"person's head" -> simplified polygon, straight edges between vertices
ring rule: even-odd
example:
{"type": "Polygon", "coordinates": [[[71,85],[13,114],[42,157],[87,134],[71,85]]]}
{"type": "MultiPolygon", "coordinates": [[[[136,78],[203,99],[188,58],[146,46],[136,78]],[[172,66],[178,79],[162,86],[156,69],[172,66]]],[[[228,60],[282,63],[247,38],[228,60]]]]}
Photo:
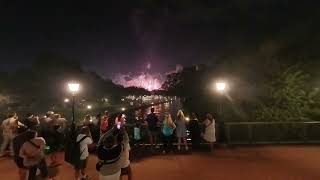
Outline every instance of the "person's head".
{"type": "Polygon", "coordinates": [[[208,113],[206,116],[207,119],[211,121],[213,120],[213,118],[212,114],[208,113]]]}
{"type": "Polygon", "coordinates": [[[155,109],[153,108],[151,108],[151,113],[154,113],[155,109]]]}
{"type": "Polygon", "coordinates": [[[85,117],[85,121],[89,121],[91,118],[91,116],[90,115],[86,115],[85,117]]]}
{"type": "Polygon", "coordinates": [[[88,126],[83,126],[80,131],[80,135],[81,134],[89,135],[90,134],[90,130],[88,126]]]}
{"type": "Polygon", "coordinates": [[[177,114],[178,121],[179,120],[184,120],[185,118],[184,114],[182,110],[179,110],[177,114]]]}
{"type": "Polygon", "coordinates": [[[117,117],[118,119],[119,121],[122,117],[123,116],[121,112],[120,115],[119,113],[117,117]]]}
{"type": "Polygon", "coordinates": [[[192,120],[198,120],[196,114],[194,112],[191,114],[192,120]]]}
{"type": "Polygon", "coordinates": [[[29,141],[30,140],[34,138],[37,137],[37,132],[32,130],[28,130],[26,133],[26,137],[29,141]]]}
{"type": "Polygon", "coordinates": [[[100,113],[96,115],[96,119],[99,119],[97,120],[101,119],[101,114],[100,113]]]}
{"type": "Polygon", "coordinates": [[[27,130],[28,129],[24,126],[18,126],[17,131],[18,134],[21,134],[26,132],[27,130]]]}
{"type": "Polygon", "coordinates": [[[7,118],[14,118],[16,115],[16,113],[8,113],[7,116],[7,118]]]}
{"type": "Polygon", "coordinates": [[[46,114],[47,119],[48,118],[50,117],[55,113],[53,111],[48,111],[46,114]]]}
{"type": "Polygon", "coordinates": [[[109,148],[113,147],[116,143],[115,136],[111,135],[109,136],[108,136],[104,139],[103,144],[104,147],[109,148]]]}
{"type": "Polygon", "coordinates": [[[58,119],[62,117],[61,116],[60,114],[54,114],[53,117],[54,119],[58,119]]]}
{"type": "Polygon", "coordinates": [[[107,111],[105,111],[104,114],[105,116],[109,116],[109,112],[107,111]]]}

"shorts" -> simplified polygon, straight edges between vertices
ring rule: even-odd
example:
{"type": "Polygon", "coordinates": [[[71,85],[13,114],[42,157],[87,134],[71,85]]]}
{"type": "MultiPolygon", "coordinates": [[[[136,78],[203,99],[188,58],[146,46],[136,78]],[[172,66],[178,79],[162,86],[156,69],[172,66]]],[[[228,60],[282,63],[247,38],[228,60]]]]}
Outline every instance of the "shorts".
{"type": "Polygon", "coordinates": [[[115,173],[115,174],[104,176],[100,174],[99,175],[99,180],[119,180],[120,178],[121,170],[115,173]]]}
{"type": "Polygon", "coordinates": [[[15,157],[14,160],[14,161],[18,168],[23,169],[28,169],[24,166],[23,162],[23,158],[19,157],[15,157]]]}
{"type": "Polygon", "coordinates": [[[89,158],[84,159],[86,160],[80,160],[78,164],[74,165],[74,167],[76,170],[85,169],[87,166],[87,159],[89,158]]]}

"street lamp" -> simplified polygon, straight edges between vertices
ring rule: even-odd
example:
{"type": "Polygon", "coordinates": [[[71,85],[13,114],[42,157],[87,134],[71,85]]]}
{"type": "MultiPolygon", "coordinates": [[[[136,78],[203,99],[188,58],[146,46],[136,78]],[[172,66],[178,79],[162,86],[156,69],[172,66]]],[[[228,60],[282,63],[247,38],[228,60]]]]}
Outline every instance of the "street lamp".
{"type": "Polygon", "coordinates": [[[91,105],[87,105],[87,109],[89,110],[93,108],[92,107],[91,105]]]}
{"type": "Polygon", "coordinates": [[[226,83],[224,82],[218,82],[214,85],[216,85],[216,90],[221,93],[225,92],[226,88],[226,83]]]}
{"type": "Polygon", "coordinates": [[[65,99],[64,100],[65,103],[69,103],[70,100],[67,98],[65,99]]]}
{"type": "Polygon", "coordinates": [[[120,109],[123,111],[125,111],[127,109],[123,107],[123,108],[120,109]]]}
{"type": "MultiPolygon", "coordinates": [[[[227,90],[227,83],[223,81],[219,81],[215,83],[216,91],[221,94],[224,95],[226,94],[224,94],[227,90]]],[[[220,124],[218,124],[218,128],[220,129],[219,137],[220,139],[219,141],[224,143],[226,140],[225,134],[225,130],[224,121],[222,120],[220,120],[220,124]]],[[[220,119],[222,116],[222,101],[221,97],[219,98],[218,99],[217,114],[220,115],[220,119]]]]}
{"type": "Polygon", "coordinates": [[[71,92],[72,96],[72,124],[76,123],[75,122],[75,98],[76,92],[77,94],[80,88],[80,84],[76,83],[68,83],[68,87],[70,92],[71,92]]]}

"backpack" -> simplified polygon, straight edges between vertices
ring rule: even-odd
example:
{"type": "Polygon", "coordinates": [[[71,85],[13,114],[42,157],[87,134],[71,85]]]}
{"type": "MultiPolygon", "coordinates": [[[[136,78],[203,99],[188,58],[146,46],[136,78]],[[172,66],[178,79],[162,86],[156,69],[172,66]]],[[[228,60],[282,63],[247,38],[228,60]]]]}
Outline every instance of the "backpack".
{"type": "Polygon", "coordinates": [[[172,128],[168,125],[164,124],[162,131],[162,132],[165,136],[169,136],[173,134],[174,129],[172,128]]]}
{"type": "Polygon", "coordinates": [[[85,136],[78,141],[74,141],[72,145],[69,146],[70,150],[69,148],[69,157],[66,161],[73,165],[77,165],[79,164],[81,160],[80,158],[83,152],[80,152],[80,143],[89,136],[85,136]]]}
{"type": "MultiPolygon", "coordinates": [[[[39,155],[32,157],[25,157],[23,160],[23,162],[24,166],[28,168],[38,165],[44,157],[43,154],[39,154],[39,155]]],[[[30,140],[28,140],[27,143],[29,143],[35,148],[36,148],[38,151],[41,147],[30,140]]]]}

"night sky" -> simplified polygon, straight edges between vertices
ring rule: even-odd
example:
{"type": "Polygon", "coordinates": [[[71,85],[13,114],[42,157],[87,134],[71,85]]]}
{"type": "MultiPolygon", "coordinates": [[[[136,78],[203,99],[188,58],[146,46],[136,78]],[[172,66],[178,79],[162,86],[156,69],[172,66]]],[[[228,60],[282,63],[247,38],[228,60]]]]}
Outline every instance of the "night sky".
{"type": "Polygon", "coordinates": [[[21,66],[28,66],[41,52],[49,52],[58,53],[70,58],[79,60],[86,69],[94,70],[106,77],[110,77],[118,72],[123,73],[141,71],[147,69],[147,65],[151,63],[151,71],[163,73],[175,69],[177,64],[186,65],[195,64],[199,60],[192,58],[196,52],[190,52],[191,44],[184,44],[188,43],[186,34],[190,30],[183,30],[184,27],[179,27],[173,18],[174,14],[170,15],[167,8],[157,8],[149,10],[138,8],[123,7],[121,8],[103,8],[98,5],[92,5],[76,7],[72,5],[63,4],[62,8],[51,5],[41,6],[28,3],[20,4],[8,5],[7,8],[2,7],[1,12],[0,57],[2,70],[13,70],[21,66]]]}
{"type": "MultiPolygon", "coordinates": [[[[79,60],[86,69],[93,70],[105,77],[111,77],[118,73],[124,73],[145,71],[150,63],[152,72],[163,73],[174,70],[177,64],[185,66],[211,61],[216,56],[240,51],[238,47],[242,47],[241,52],[247,46],[254,46],[264,38],[268,38],[268,33],[283,31],[289,21],[287,20],[301,10],[297,3],[287,4],[288,1],[239,1],[233,0],[229,2],[215,0],[199,5],[191,6],[193,1],[189,0],[181,6],[176,6],[160,2],[155,8],[150,2],[152,8],[140,7],[132,1],[111,1],[107,4],[97,4],[90,1],[83,3],[62,3],[42,1],[27,1],[16,3],[2,3],[0,10],[1,19],[0,28],[0,50],[1,70],[13,70],[21,66],[28,66],[41,52],[51,52],[61,54],[69,58],[79,60]],[[258,20],[257,16],[262,18],[258,20]]],[[[294,17],[299,22],[299,17],[294,17]]]]}

